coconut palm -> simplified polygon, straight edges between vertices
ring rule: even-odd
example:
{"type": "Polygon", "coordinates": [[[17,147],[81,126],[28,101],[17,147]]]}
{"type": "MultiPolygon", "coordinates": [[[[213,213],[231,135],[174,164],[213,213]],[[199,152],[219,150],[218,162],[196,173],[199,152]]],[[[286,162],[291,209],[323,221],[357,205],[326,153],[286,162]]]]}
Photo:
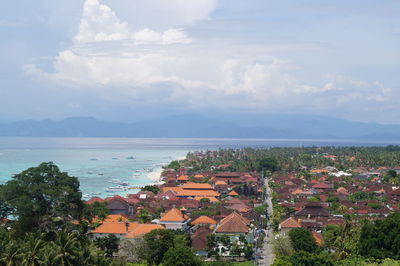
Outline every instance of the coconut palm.
{"type": "Polygon", "coordinates": [[[21,260],[21,265],[28,266],[36,266],[43,265],[44,263],[44,255],[43,250],[44,250],[46,246],[46,242],[42,240],[43,235],[38,236],[32,233],[28,233],[23,242],[23,247],[21,252],[20,255],[16,255],[16,256],[20,256],[21,260]]]}
{"type": "Polygon", "coordinates": [[[53,259],[54,263],[58,265],[80,265],[79,261],[81,258],[80,254],[81,246],[75,233],[70,233],[63,231],[59,231],[61,232],[57,232],[55,242],[54,240],[55,255],[53,259]]]}

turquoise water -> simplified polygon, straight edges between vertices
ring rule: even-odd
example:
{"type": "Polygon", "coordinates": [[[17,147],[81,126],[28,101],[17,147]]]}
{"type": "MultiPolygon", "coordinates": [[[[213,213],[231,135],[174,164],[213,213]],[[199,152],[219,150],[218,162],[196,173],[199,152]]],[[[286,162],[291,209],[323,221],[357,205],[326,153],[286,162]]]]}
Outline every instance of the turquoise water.
{"type": "Polygon", "coordinates": [[[10,179],[13,175],[43,162],[53,161],[64,171],[79,178],[82,192],[88,197],[98,193],[102,197],[115,194],[123,195],[134,191],[115,193],[107,193],[104,189],[117,184],[112,184],[109,180],[116,179],[129,182],[129,186],[139,186],[154,183],[159,176],[162,164],[167,164],[172,160],[185,156],[189,151],[221,148],[262,147],[273,147],[326,146],[375,146],[393,144],[399,144],[391,142],[365,142],[337,140],[282,140],[260,139],[146,139],[112,138],[24,138],[0,137],[0,182],[3,183],[10,179]],[[151,172],[144,170],[144,168],[153,170],[151,172]],[[132,156],[136,159],[127,159],[132,156]]]}

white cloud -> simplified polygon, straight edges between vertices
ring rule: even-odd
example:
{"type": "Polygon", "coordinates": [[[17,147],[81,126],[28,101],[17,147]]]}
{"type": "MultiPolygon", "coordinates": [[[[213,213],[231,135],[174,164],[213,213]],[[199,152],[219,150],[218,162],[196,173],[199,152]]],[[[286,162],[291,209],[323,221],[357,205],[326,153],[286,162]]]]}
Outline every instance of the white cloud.
{"type": "Polygon", "coordinates": [[[192,39],[189,37],[187,35],[182,29],[170,29],[162,33],[145,28],[145,29],[142,30],[137,32],[133,35],[133,39],[135,40],[137,44],[148,43],[174,44],[187,44],[192,42],[192,39]]]}
{"type": "MultiPolygon", "coordinates": [[[[373,84],[336,74],[324,75],[321,86],[309,85],[299,81],[294,73],[297,68],[294,64],[271,55],[266,55],[261,48],[257,52],[247,46],[230,47],[229,52],[217,50],[207,43],[198,43],[181,28],[171,28],[160,32],[146,27],[138,30],[133,30],[135,27],[120,19],[110,7],[95,0],[86,0],[78,32],[74,38],[74,43],[70,48],[60,52],[53,61],[53,72],[46,73],[34,65],[25,65],[25,73],[78,90],[90,90],[106,97],[122,97],[142,102],[171,102],[194,106],[230,106],[258,108],[269,106],[277,106],[283,102],[287,105],[304,100],[328,100],[337,104],[346,104],[355,98],[378,102],[386,101],[390,96],[391,90],[379,84],[373,84]]],[[[198,17],[192,14],[191,18],[181,19],[189,23],[201,18],[206,20],[216,1],[193,1],[206,6],[198,17]]],[[[171,1],[176,6],[187,6],[187,1],[171,1]]],[[[314,105],[323,108],[320,103],[309,102],[310,106],[314,105]]]]}
{"type": "Polygon", "coordinates": [[[102,41],[117,40],[121,40],[130,38],[131,32],[128,24],[119,20],[114,11],[109,8],[108,6],[100,4],[97,0],[86,0],[83,9],[83,14],[80,22],[78,34],[74,38],[75,41],[79,43],[85,42],[102,41]]]}
{"type": "Polygon", "coordinates": [[[86,0],[84,4],[82,17],[80,21],[78,33],[74,38],[76,44],[92,42],[113,41],[129,40],[136,41],[139,43],[153,43],[172,44],[181,43],[186,44],[192,41],[182,29],[169,29],[163,32],[159,32],[146,28],[140,30],[135,32],[129,24],[120,20],[114,11],[109,6],[102,4],[97,0],[86,0]]]}

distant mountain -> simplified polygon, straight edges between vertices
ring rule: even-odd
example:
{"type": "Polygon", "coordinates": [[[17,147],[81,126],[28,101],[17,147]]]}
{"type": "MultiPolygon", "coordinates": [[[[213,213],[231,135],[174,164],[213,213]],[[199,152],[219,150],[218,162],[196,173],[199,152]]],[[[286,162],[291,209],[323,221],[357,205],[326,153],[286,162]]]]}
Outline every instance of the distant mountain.
{"type": "Polygon", "coordinates": [[[61,121],[45,120],[38,121],[34,120],[26,120],[0,124],[0,136],[48,137],[165,137],[188,138],[256,138],[309,139],[313,138],[332,139],[400,140],[400,125],[383,125],[375,123],[364,123],[329,117],[298,115],[282,115],[231,117],[213,119],[198,115],[176,115],[161,119],[144,121],[132,123],[107,122],[88,117],[78,117],[68,118],[61,121]]]}

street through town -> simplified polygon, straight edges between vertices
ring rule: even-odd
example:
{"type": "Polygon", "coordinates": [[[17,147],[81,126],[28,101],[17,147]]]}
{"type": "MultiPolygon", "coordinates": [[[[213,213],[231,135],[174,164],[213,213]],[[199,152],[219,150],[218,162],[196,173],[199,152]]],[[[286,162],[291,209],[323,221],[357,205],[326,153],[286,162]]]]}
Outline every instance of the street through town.
{"type": "MultiPolygon", "coordinates": [[[[273,238],[273,231],[269,223],[266,230],[266,236],[264,240],[263,252],[261,261],[260,259],[259,261],[259,265],[269,265],[273,264],[274,256],[272,248],[271,241],[273,238]]],[[[271,217],[273,211],[271,197],[271,191],[268,182],[269,178],[265,178],[264,183],[265,181],[266,192],[266,196],[267,194],[265,201],[268,205],[268,216],[271,217]]]]}

